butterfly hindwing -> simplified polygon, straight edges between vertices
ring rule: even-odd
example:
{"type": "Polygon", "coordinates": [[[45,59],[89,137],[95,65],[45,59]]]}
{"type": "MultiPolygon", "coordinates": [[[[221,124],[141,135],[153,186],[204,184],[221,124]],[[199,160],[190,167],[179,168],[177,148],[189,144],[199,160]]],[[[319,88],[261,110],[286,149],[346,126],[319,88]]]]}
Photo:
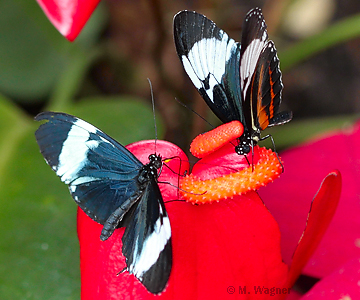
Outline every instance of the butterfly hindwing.
{"type": "Polygon", "coordinates": [[[263,130],[268,126],[270,122],[278,112],[281,100],[281,94],[283,86],[281,79],[281,73],[279,67],[279,60],[277,56],[275,47],[273,42],[269,40],[260,56],[255,70],[253,75],[246,99],[252,107],[251,125],[255,130],[258,128],[263,130]]]}
{"type": "Polygon", "coordinates": [[[148,289],[152,293],[157,294],[164,290],[170,274],[172,263],[171,230],[169,220],[158,186],[150,182],[147,186],[141,199],[134,210],[133,215],[129,220],[123,236],[123,253],[126,258],[129,273],[134,274],[148,289]]]}
{"type": "Polygon", "coordinates": [[[187,11],[180,11],[174,18],[174,39],[177,52],[185,70],[195,86],[208,105],[217,116],[224,122],[228,122],[234,120],[243,120],[241,109],[241,95],[239,89],[236,88],[240,79],[239,69],[240,51],[240,45],[232,39],[213,22],[204,16],[195,12],[187,11]]]}
{"type": "Polygon", "coordinates": [[[279,66],[279,60],[275,46],[273,42],[269,41],[266,45],[261,54],[252,79],[251,88],[248,94],[248,98],[254,114],[251,117],[254,128],[258,128],[262,130],[266,129],[269,126],[279,125],[287,123],[292,119],[292,112],[288,111],[279,112],[281,102],[283,86],[281,76],[281,72],[279,66]]]}

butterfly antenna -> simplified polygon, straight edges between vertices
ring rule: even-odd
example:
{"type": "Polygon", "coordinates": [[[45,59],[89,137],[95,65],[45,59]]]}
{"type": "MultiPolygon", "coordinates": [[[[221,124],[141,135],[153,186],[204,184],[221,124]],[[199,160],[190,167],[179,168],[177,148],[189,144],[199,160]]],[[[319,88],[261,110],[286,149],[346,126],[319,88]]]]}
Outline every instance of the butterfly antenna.
{"type": "Polygon", "coordinates": [[[184,107],[186,108],[199,117],[213,128],[216,128],[202,116],[198,113],[189,107],[184,103],[180,101],[180,100],[175,97],[175,100],[184,107]]]}
{"type": "Polygon", "coordinates": [[[152,84],[150,79],[148,77],[147,79],[149,83],[151,95],[152,106],[154,122],[155,134],[155,155],[156,153],[156,145],[158,137],[157,132],[156,118],[155,114],[155,110],[154,97],[152,84]]]}

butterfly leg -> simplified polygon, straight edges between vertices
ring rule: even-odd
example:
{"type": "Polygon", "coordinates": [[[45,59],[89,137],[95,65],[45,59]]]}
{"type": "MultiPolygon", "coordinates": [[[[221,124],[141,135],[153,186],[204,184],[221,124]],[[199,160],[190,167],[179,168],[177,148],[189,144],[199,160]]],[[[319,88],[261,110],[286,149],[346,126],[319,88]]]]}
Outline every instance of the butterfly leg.
{"type": "Polygon", "coordinates": [[[115,275],[119,276],[121,273],[122,273],[126,271],[127,269],[127,267],[125,267],[115,275]]]}
{"type": "Polygon", "coordinates": [[[271,134],[269,134],[265,136],[261,138],[260,137],[260,141],[262,141],[268,138],[270,138],[271,141],[273,146],[273,149],[280,164],[282,169],[282,174],[284,171],[284,167],[280,159],[276,150],[275,143],[273,138],[271,134]]]}

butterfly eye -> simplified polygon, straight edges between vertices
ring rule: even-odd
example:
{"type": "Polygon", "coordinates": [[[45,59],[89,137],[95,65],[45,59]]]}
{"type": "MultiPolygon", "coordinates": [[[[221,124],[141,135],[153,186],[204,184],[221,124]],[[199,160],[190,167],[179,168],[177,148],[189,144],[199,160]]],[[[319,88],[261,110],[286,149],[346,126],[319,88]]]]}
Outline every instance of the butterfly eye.
{"type": "Polygon", "coordinates": [[[150,154],[148,158],[150,162],[151,161],[155,161],[157,157],[155,154],[150,154]]]}
{"type": "Polygon", "coordinates": [[[244,155],[245,154],[242,146],[241,145],[237,145],[235,148],[235,152],[239,155],[244,155]]]}

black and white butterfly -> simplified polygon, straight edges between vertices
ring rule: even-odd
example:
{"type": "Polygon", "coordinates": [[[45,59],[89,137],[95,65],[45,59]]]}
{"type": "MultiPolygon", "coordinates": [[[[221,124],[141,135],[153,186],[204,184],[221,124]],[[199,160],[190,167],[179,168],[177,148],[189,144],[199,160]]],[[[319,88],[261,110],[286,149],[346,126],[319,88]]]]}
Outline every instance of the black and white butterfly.
{"type": "Polygon", "coordinates": [[[174,39],[177,52],[185,70],[195,86],[210,108],[221,121],[225,123],[235,120],[241,121],[244,127],[244,133],[239,139],[239,144],[234,148],[238,154],[246,155],[255,144],[269,136],[261,138],[260,132],[269,126],[279,125],[289,122],[292,118],[292,112],[278,112],[281,101],[281,95],[283,87],[276,48],[272,41],[268,40],[267,27],[260,8],[255,8],[248,12],[243,23],[241,44],[232,39],[212,21],[199,13],[188,11],[182,11],[174,16],[174,39]]]}
{"type": "Polygon", "coordinates": [[[122,251],[126,259],[127,271],[132,274],[153,294],[158,294],[164,290],[168,281],[172,266],[171,228],[169,220],[157,181],[159,170],[162,166],[162,160],[160,155],[153,154],[149,155],[149,163],[144,165],[130,152],[122,145],[92,125],[76,117],[64,113],[46,112],[35,116],[36,121],[48,121],[41,125],[35,133],[37,142],[46,161],[56,173],[64,183],[68,184],[71,195],[80,208],[93,220],[104,225],[99,239],[104,240],[110,237],[116,228],[126,227],[122,240],[123,244],[122,251]]]}

